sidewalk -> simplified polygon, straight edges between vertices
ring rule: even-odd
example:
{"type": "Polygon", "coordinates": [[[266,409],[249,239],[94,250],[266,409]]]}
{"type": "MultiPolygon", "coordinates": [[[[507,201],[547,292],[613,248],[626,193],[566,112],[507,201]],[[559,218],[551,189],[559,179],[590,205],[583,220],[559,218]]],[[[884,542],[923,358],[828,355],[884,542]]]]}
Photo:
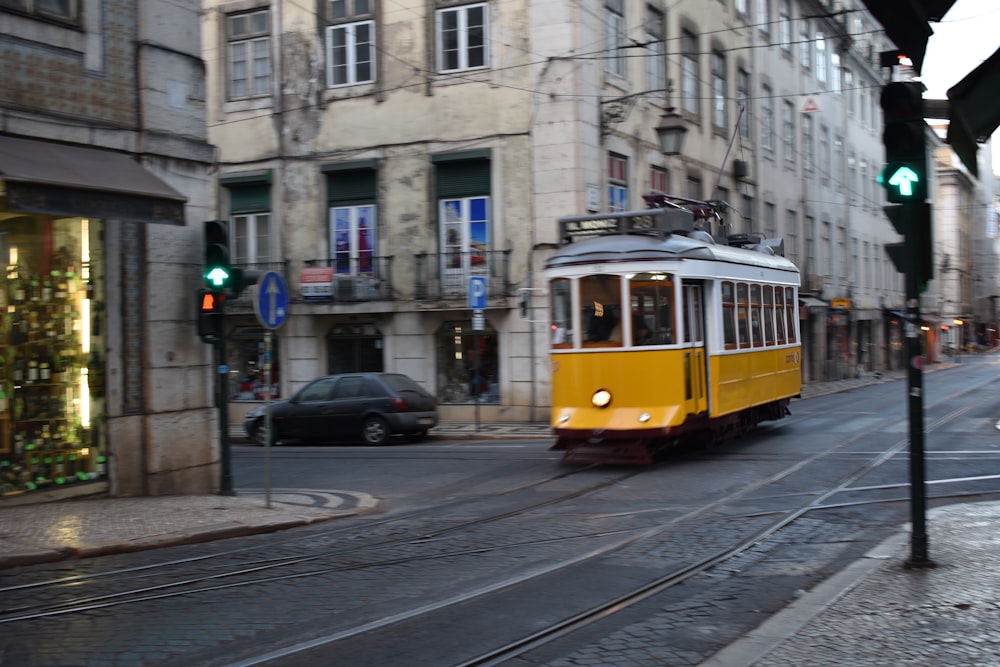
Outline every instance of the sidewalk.
{"type": "MultiPolygon", "coordinates": [[[[904,528],[861,559],[804,594],[754,630],[702,663],[700,667],[939,667],[945,665],[1000,666],[1000,530],[1000,502],[956,504],[929,512],[930,556],[936,568],[904,569],[909,552],[909,532],[904,528]]],[[[379,502],[368,494],[351,491],[274,491],[269,502],[262,491],[241,491],[239,496],[175,496],[144,498],[88,498],[0,508],[0,568],[263,533],[369,511],[379,502]]],[[[547,424],[468,424],[448,422],[431,431],[434,438],[491,438],[546,437],[551,433],[547,424]]],[[[903,378],[903,372],[804,386],[802,399],[903,378]]]]}

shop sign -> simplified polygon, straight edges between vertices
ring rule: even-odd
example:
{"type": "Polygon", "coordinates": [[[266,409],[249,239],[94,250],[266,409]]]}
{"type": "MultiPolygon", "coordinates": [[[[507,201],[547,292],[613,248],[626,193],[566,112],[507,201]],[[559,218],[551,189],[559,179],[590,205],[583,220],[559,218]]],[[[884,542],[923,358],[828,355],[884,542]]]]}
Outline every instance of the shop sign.
{"type": "Polygon", "coordinates": [[[851,304],[850,299],[846,298],[831,298],[831,308],[837,310],[850,310],[851,304]]]}
{"type": "Polygon", "coordinates": [[[300,287],[303,300],[308,301],[330,301],[333,297],[333,280],[334,272],[333,267],[304,267],[300,275],[300,287]]]}

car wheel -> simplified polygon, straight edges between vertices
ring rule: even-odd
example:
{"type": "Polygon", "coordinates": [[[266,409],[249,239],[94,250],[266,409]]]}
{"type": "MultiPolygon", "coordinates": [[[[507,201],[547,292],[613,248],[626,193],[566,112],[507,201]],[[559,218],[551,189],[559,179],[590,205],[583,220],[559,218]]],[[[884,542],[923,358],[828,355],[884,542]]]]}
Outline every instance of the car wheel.
{"type": "MultiPolygon", "coordinates": [[[[255,422],[255,426],[253,434],[253,441],[259,446],[265,446],[267,443],[267,431],[265,419],[261,418],[255,422]]],[[[277,444],[276,440],[272,439],[270,444],[274,445],[277,444]]]]}
{"type": "Polygon", "coordinates": [[[391,435],[391,431],[386,421],[380,417],[367,417],[362,426],[362,435],[366,443],[372,445],[382,445],[387,443],[391,435]]]}

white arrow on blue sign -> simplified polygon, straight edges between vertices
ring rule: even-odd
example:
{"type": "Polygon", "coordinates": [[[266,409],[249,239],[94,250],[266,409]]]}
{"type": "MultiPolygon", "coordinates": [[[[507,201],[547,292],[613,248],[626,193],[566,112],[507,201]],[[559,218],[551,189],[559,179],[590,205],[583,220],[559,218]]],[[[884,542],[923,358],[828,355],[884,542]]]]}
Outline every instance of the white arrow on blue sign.
{"type": "Polygon", "coordinates": [[[277,329],[283,324],[287,316],[288,304],[288,292],[283,280],[278,273],[271,271],[262,274],[257,283],[257,288],[254,303],[254,308],[259,322],[268,329],[277,329]]]}
{"type": "Polygon", "coordinates": [[[486,306],[487,292],[487,281],[485,276],[470,276],[468,288],[468,304],[470,309],[484,309],[486,306]]]}

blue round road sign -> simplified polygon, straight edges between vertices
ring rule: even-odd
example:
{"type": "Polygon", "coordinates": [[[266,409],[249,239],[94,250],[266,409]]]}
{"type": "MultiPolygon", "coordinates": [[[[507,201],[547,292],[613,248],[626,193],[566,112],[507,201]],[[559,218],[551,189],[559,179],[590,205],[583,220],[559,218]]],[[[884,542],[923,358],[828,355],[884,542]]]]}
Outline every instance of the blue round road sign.
{"type": "Polygon", "coordinates": [[[278,273],[271,271],[261,275],[257,283],[257,288],[254,303],[255,312],[260,323],[268,329],[278,329],[286,319],[289,301],[287,287],[278,273]]]}

